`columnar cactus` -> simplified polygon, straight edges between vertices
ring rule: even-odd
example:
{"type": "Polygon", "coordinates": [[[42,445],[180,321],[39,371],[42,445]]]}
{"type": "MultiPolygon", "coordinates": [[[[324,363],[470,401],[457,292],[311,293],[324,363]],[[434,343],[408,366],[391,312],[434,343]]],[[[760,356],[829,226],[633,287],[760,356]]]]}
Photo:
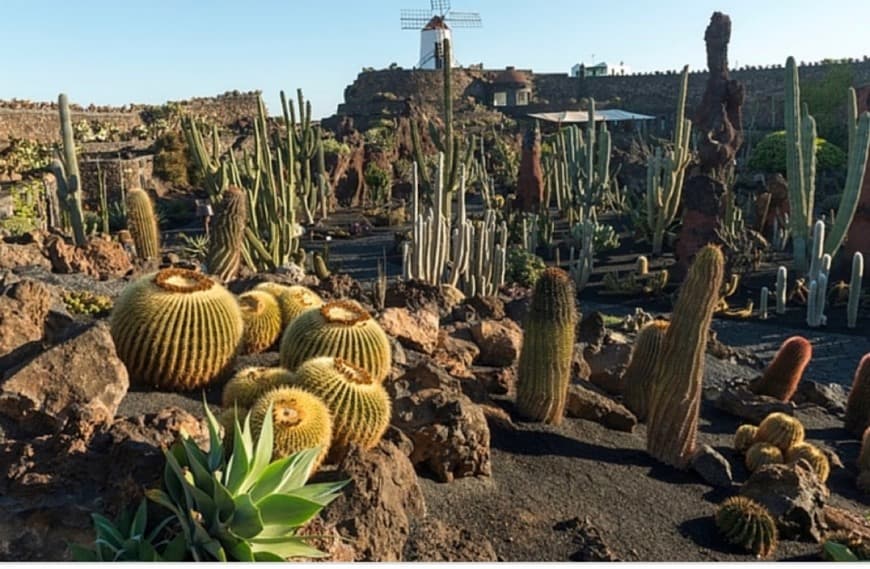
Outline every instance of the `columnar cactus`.
{"type": "Polygon", "coordinates": [[[253,354],[266,351],[276,343],[282,331],[282,316],[278,301],[274,296],[265,291],[251,290],[239,296],[238,301],[241,309],[244,322],[244,330],[240,348],[240,354],[253,354]]]}
{"type": "Polygon", "coordinates": [[[576,320],[575,291],[570,277],[562,269],[551,268],[544,270],[536,283],[524,325],[524,336],[519,360],[516,401],[518,413],[532,420],[555,424],[560,424],[563,418],[570,378],[576,320]]]}
{"type": "Polygon", "coordinates": [[[332,440],[332,420],[326,405],[317,397],[300,389],[291,387],[280,387],[266,393],[255,402],[250,411],[250,420],[253,437],[258,437],[267,413],[271,413],[273,420],[273,461],[290,456],[305,449],[320,448],[320,452],[312,468],[312,472],[316,471],[326,456],[332,440]]]}
{"type": "Polygon", "coordinates": [[[870,354],[866,354],[862,358],[857,368],[849,394],[844,422],[845,428],[856,436],[861,436],[864,431],[870,424],[870,354]]]}
{"type": "Polygon", "coordinates": [[[695,450],[705,355],[710,324],[724,277],[724,259],[721,251],[717,246],[707,245],[698,252],[681,287],[665,339],[661,357],[657,362],[652,374],[647,435],[647,449],[652,456],[662,462],[680,468],[686,468],[695,450]]]}
{"type": "Polygon", "coordinates": [[[320,398],[325,403],[333,418],[333,446],[344,446],[351,442],[369,450],[378,443],[389,426],[391,413],[391,404],[389,396],[383,385],[372,380],[370,374],[363,369],[340,358],[321,357],[308,360],[296,369],[292,384],[320,398]]]}
{"type": "Polygon", "coordinates": [[[857,326],[858,313],[861,297],[864,265],[863,260],[863,256],[861,252],[855,252],[853,256],[849,290],[849,294],[847,310],[847,327],[854,328],[857,326]]]}
{"type": "Polygon", "coordinates": [[[127,285],[116,302],[111,315],[111,332],[118,355],[125,365],[132,381],[157,387],[158,389],[191,390],[206,386],[228,369],[236,353],[243,332],[243,323],[240,308],[234,296],[222,286],[203,274],[184,269],[172,268],[146,275],[127,285]]]}
{"type": "Polygon", "coordinates": [[[278,386],[290,384],[293,378],[291,373],[281,367],[247,367],[238,372],[228,381],[223,390],[221,404],[224,409],[238,408],[245,411],[251,407],[262,394],[278,386]]]}
{"type": "Polygon", "coordinates": [[[623,403],[635,414],[640,422],[646,419],[648,412],[650,385],[651,375],[654,369],[656,361],[661,357],[665,336],[668,329],[668,322],[661,320],[654,320],[646,325],[639,331],[632,349],[630,361],[623,377],[625,386],[623,403]]]}
{"type": "Polygon", "coordinates": [[[62,159],[58,158],[52,161],[49,167],[57,182],[57,193],[61,207],[67,215],[73,230],[75,245],[80,246],[85,246],[87,239],[85,232],[84,217],[82,207],[82,183],[78,165],[74,136],[70,111],[66,94],[59,94],[58,105],[61,127],[62,151],[63,149],[62,159]]]}
{"type": "Polygon", "coordinates": [[[229,186],[224,192],[219,208],[211,224],[208,253],[206,261],[208,272],[218,277],[224,282],[229,282],[234,279],[241,263],[241,258],[248,215],[248,208],[247,197],[241,189],[235,186],[229,186]]]}
{"type": "Polygon", "coordinates": [[[762,442],[771,444],[777,447],[784,453],[794,446],[804,441],[805,431],[803,426],[799,420],[785,413],[777,412],[769,415],[761,422],[756,433],[755,442],[762,442]]]}
{"type": "Polygon", "coordinates": [[[317,308],[323,305],[323,301],[321,297],[306,287],[299,285],[288,286],[270,282],[264,282],[257,285],[254,290],[258,290],[267,292],[273,295],[278,301],[281,310],[282,320],[282,328],[286,328],[298,315],[307,310],[313,308],[317,308]]]}
{"type": "Polygon", "coordinates": [[[373,381],[381,383],[391,368],[391,350],[388,337],[380,326],[360,304],[350,300],[340,300],[327,303],[320,307],[307,310],[294,319],[285,330],[280,345],[280,365],[292,371],[309,359],[321,356],[329,356],[341,358],[365,369],[372,377],[373,381]]]}
{"type": "Polygon", "coordinates": [[[742,453],[747,451],[754,443],[756,434],[758,429],[755,425],[747,424],[739,426],[735,434],[734,441],[734,446],[735,450],[742,453]]]}
{"type": "Polygon", "coordinates": [[[864,430],[862,437],[862,441],[858,458],[857,463],[859,474],[856,482],[859,489],[866,493],[870,493],[870,426],[864,430]]]}
{"type": "Polygon", "coordinates": [[[128,228],[133,238],[137,256],[143,260],[160,258],[160,234],[152,202],[148,193],[139,188],[129,190],[126,196],[127,220],[128,228]]]}
{"type": "Polygon", "coordinates": [[[779,464],[783,463],[784,459],[782,451],[775,445],[765,442],[756,442],[746,450],[745,463],[748,470],[753,472],[762,466],[769,464],[779,464]]]}
{"type": "Polygon", "coordinates": [[[814,445],[804,442],[795,445],[788,449],[784,456],[787,463],[794,463],[801,459],[805,460],[811,465],[821,483],[826,483],[830,473],[830,464],[828,459],[824,452],[814,445]]]}
{"type": "Polygon", "coordinates": [[[776,298],[776,314],[785,314],[785,310],[787,297],[787,269],[783,266],[779,266],[777,273],[775,294],[776,298]]]}
{"type": "Polygon", "coordinates": [[[724,537],[731,543],[739,546],[753,553],[762,558],[768,558],[775,552],[778,541],[778,532],[775,520],[765,507],[743,496],[736,496],[728,499],[720,505],[715,516],[715,524],[724,537]]]}
{"type": "Polygon", "coordinates": [[[775,356],[758,381],[752,384],[751,389],[754,393],[774,397],[785,402],[789,401],[795,393],[806,368],[812,357],[812,346],[810,342],[801,336],[794,336],[785,340],[775,356]]]}

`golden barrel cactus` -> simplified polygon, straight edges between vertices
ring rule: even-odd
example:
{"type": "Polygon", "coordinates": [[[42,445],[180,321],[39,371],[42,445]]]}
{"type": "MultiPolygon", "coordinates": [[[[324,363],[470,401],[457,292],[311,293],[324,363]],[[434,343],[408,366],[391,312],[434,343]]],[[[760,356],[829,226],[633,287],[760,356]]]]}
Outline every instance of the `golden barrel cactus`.
{"type": "Polygon", "coordinates": [[[734,441],[734,447],[737,452],[746,452],[754,443],[756,434],[758,429],[755,425],[747,424],[739,426],[735,434],[734,441]]]}
{"type": "Polygon", "coordinates": [[[802,459],[808,462],[816,473],[819,480],[823,483],[827,482],[830,472],[830,463],[825,453],[816,446],[806,442],[802,442],[791,447],[785,454],[785,460],[790,464],[802,459]]]}
{"type": "Polygon", "coordinates": [[[286,328],[295,318],[303,312],[312,308],[318,308],[323,305],[323,301],[321,297],[314,292],[304,286],[298,285],[289,286],[271,282],[264,282],[257,285],[254,290],[264,291],[273,295],[278,301],[281,310],[282,320],[282,328],[286,328]]]}
{"type": "Polygon", "coordinates": [[[241,410],[246,410],[251,407],[258,398],[267,391],[279,386],[290,384],[293,378],[291,373],[281,367],[247,367],[235,374],[226,384],[223,389],[221,406],[228,410],[237,407],[241,410]]]}
{"type": "Polygon", "coordinates": [[[236,354],[242,334],[243,324],[240,308],[234,296],[222,286],[205,275],[187,269],[171,268],[146,275],[128,284],[114,305],[110,320],[112,334],[118,355],[125,365],[133,382],[154,386],[159,389],[190,390],[202,388],[224,373],[230,366],[236,354]]]}
{"type": "Polygon", "coordinates": [[[370,449],[377,444],[389,426],[391,411],[391,403],[388,393],[380,383],[373,381],[369,373],[362,368],[340,358],[318,357],[307,361],[297,368],[292,384],[319,397],[326,405],[330,411],[333,419],[333,445],[340,446],[354,443],[365,449],[370,449]]]}
{"type": "Polygon", "coordinates": [[[375,382],[381,383],[391,368],[391,349],[387,335],[380,326],[361,305],[351,299],[328,302],[319,308],[310,309],[297,316],[284,331],[280,347],[280,365],[292,371],[309,359],[324,356],[341,358],[366,370],[375,382]]]}
{"type": "Polygon", "coordinates": [[[633,412],[639,421],[645,420],[648,412],[650,383],[651,375],[656,361],[661,357],[664,340],[668,327],[668,321],[655,320],[643,326],[638,333],[631,353],[631,357],[623,378],[625,386],[623,401],[627,408],[633,412]]]}
{"type": "Polygon", "coordinates": [[[729,543],[739,546],[762,558],[770,557],[775,551],[778,541],[778,532],[775,520],[767,509],[760,504],[743,496],[734,496],[724,501],[717,510],[715,517],[716,527],[729,543]]]}
{"type": "Polygon", "coordinates": [[[316,471],[328,452],[332,438],[332,420],[328,409],[322,400],[306,391],[291,387],[281,387],[267,392],[257,400],[250,410],[250,419],[252,431],[256,441],[267,413],[271,410],[273,421],[273,460],[283,458],[303,450],[317,447],[321,449],[312,471],[316,471]]]}
{"type": "Polygon", "coordinates": [[[259,353],[267,350],[275,344],[283,329],[281,311],[277,299],[268,292],[253,290],[241,294],[238,299],[244,322],[244,329],[240,350],[240,354],[250,354],[259,353]]]}
{"type": "Polygon", "coordinates": [[[782,451],[776,446],[772,444],[764,442],[756,442],[746,451],[745,462],[747,469],[752,472],[767,464],[779,464],[783,463],[784,459],[782,451]]]}
{"type": "Polygon", "coordinates": [[[792,447],[804,441],[805,429],[798,419],[784,413],[776,412],[769,415],[761,422],[756,433],[755,442],[765,442],[777,446],[784,454],[792,447]]]}

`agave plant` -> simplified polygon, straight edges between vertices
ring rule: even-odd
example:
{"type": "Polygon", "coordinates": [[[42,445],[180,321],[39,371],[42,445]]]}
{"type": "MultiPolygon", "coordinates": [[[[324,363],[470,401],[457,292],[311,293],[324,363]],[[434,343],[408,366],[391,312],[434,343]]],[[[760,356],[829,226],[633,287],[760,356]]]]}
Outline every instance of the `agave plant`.
{"type": "Polygon", "coordinates": [[[171,511],[184,537],[189,557],[197,561],[283,561],[291,557],[324,557],[324,553],[306,543],[306,538],[297,534],[298,529],[305,525],[325,506],[333,500],[347,481],[306,485],[319,449],[309,449],[270,463],[273,449],[272,410],[266,413],[258,440],[254,444],[249,416],[245,418],[243,427],[235,419],[232,455],[226,458],[216,419],[206,405],[210,444],[208,452],[203,451],[185,435],[165,453],[164,488],[146,492],[148,498],[171,511]]]}

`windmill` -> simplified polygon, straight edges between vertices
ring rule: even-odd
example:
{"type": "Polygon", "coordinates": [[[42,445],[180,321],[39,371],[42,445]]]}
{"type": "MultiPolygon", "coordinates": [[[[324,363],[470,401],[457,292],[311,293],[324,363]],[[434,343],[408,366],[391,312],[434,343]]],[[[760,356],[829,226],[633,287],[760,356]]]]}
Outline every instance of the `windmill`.
{"type": "MultiPolygon", "coordinates": [[[[431,9],[401,9],[401,23],[402,29],[419,30],[421,34],[420,57],[417,67],[421,69],[439,69],[444,66],[443,41],[448,39],[452,46],[451,28],[478,28],[482,27],[480,14],[475,12],[455,12],[451,10],[450,0],[430,0],[431,9]]],[[[451,49],[451,54],[456,51],[451,49]]]]}

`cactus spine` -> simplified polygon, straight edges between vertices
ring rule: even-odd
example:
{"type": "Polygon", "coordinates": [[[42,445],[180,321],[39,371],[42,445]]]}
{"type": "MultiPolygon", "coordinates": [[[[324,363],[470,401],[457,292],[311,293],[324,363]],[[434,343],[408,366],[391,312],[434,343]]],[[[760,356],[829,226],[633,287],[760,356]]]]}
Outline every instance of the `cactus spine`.
{"type": "Polygon", "coordinates": [[[845,428],[856,436],[861,436],[864,431],[870,424],[870,354],[865,354],[859,362],[848,397],[844,422],[845,428]]]}
{"type": "Polygon", "coordinates": [[[254,290],[246,292],[239,296],[239,302],[244,322],[244,330],[240,348],[240,354],[253,354],[265,351],[275,344],[282,331],[282,315],[277,299],[267,292],[254,290]]]}
{"type": "Polygon", "coordinates": [[[559,425],[563,418],[567,396],[574,342],[574,332],[577,318],[574,287],[570,278],[562,269],[551,268],[544,270],[536,283],[524,327],[523,342],[519,360],[516,403],[519,413],[533,420],[559,425]]]}
{"type": "Polygon", "coordinates": [[[721,504],[715,515],[715,522],[718,529],[729,542],[739,546],[753,553],[762,558],[768,558],[775,552],[778,541],[778,532],[776,523],[768,510],[756,502],[742,496],[736,496],[728,499],[721,504]]]}
{"type": "Polygon", "coordinates": [[[647,449],[652,456],[662,462],[680,468],[685,468],[695,450],[706,346],[710,325],[724,277],[724,259],[720,249],[709,244],[699,251],[681,288],[664,341],[662,356],[657,362],[652,374],[647,435],[647,449]]]}
{"type": "Polygon", "coordinates": [[[847,328],[855,328],[857,325],[858,314],[860,303],[864,266],[863,259],[863,255],[859,252],[855,252],[853,256],[851,273],[847,311],[847,328]]]}
{"type": "Polygon", "coordinates": [[[55,158],[50,165],[49,169],[56,179],[58,199],[63,211],[66,215],[73,230],[74,239],[76,246],[84,246],[87,240],[84,223],[84,217],[82,207],[82,184],[78,164],[73,130],[67,95],[61,93],[58,98],[58,104],[63,151],[62,158],[55,158]]]}
{"type": "Polygon", "coordinates": [[[648,414],[650,383],[651,375],[654,369],[656,361],[661,357],[664,340],[668,327],[668,321],[656,320],[645,325],[638,333],[633,347],[629,364],[623,377],[625,385],[624,400],[626,407],[634,413],[640,422],[645,420],[648,414]]]}
{"type": "Polygon", "coordinates": [[[144,260],[159,258],[160,254],[160,234],[152,202],[148,193],[139,188],[134,188],[127,193],[126,200],[128,228],[133,239],[136,251],[137,257],[144,260]]]}
{"type": "Polygon", "coordinates": [[[796,391],[804,372],[812,357],[812,346],[809,341],[800,336],[793,336],[784,341],[771,363],[765,370],[760,380],[752,385],[751,389],[754,393],[774,397],[782,401],[789,401],[796,391]]]}
{"type": "Polygon", "coordinates": [[[160,389],[189,390],[204,387],[227,370],[236,354],[243,328],[241,312],[234,296],[219,284],[204,275],[190,270],[173,268],[146,275],[127,285],[116,302],[110,319],[111,331],[119,358],[124,362],[132,381],[155,386],[160,389]]]}
{"type": "Polygon", "coordinates": [[[243,191],[235,186],[230,186],[224,191],[219,209],[211,225],[207,263],[208,271],[219,278],[224,282],[230,282],[235,278],[241,263],[241,257],[248,215],[248,208],[247,199],[243,191]]]}

